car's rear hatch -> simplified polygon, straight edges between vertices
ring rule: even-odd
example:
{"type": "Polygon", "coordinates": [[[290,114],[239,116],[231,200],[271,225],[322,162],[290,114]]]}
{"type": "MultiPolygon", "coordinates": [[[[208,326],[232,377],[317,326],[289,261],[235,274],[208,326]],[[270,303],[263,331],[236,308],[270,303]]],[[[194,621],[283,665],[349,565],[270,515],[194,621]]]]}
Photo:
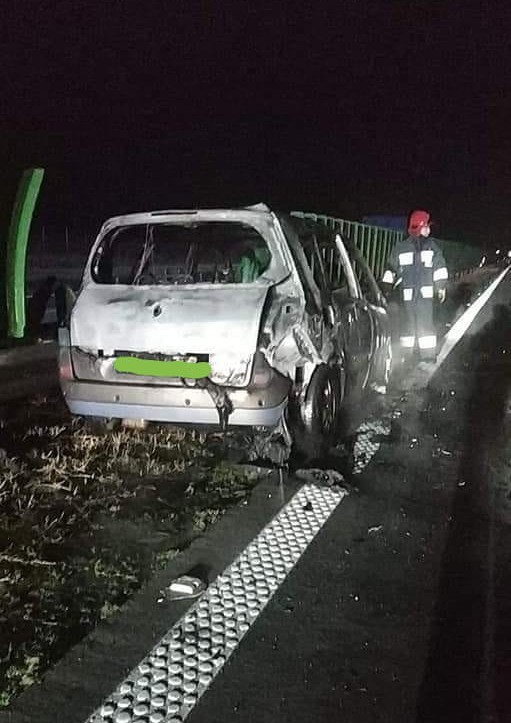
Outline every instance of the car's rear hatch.
{"type": "Polygon", "coordinates": [[[259,331],[264,304],[271,282],[265,283],[232,285],[210,284],[179,286],[154,286],[88,285],[82,289],[71,315],[70,339],[73,350],[73,365],[77,378],[106,382],[143,383],[170,385],[182,383],[179,379],[147,377],[117,372],[114,368],[114,359],[126,355],[168,360],[177,358],[194,361],[209,361],[212,370],[211,379],[217,383],[237,387],[247,386],[250,378],[254,354],[257,350],[259,331]]]}

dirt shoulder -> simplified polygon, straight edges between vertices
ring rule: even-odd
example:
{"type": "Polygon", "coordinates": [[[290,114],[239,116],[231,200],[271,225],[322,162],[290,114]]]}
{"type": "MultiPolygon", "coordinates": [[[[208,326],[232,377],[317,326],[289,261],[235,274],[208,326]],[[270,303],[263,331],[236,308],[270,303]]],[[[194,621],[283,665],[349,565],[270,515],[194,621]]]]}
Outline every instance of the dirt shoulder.
{"type": "Polygon", "coordinates": [[[69,415],[60,396],[38,398],[12,405],[5,411],[0,430],[0,704],[4,706],[43,675],[62,655],[104,620],[114,614],[149,578],[222,516],[226,510],[245,501],[256,484],[267,476],[269,471],[241,467],[225,461],[225,450],[219,437],[169,428],[157,428],[144,431],[122,430],[106,434],[94,434],[69,415]]]}

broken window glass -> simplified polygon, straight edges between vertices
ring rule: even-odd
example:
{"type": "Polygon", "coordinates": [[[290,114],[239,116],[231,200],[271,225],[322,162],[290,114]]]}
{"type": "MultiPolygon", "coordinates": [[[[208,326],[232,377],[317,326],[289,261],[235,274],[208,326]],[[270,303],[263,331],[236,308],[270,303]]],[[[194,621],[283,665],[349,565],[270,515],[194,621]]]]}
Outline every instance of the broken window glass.
{"type": "Polygon", "coordinates": [[[102,284],[153,285],[165,285],[207,283],[251,283],[257,280],[269,266],[271,257],[267,244],[256,230],[245,224],[233,222],[206,222],[183,225],[166,224],[131,225],[117,228],[107,233],[96,252],[92,265],[92,275],[95,282],[102,284]]]}

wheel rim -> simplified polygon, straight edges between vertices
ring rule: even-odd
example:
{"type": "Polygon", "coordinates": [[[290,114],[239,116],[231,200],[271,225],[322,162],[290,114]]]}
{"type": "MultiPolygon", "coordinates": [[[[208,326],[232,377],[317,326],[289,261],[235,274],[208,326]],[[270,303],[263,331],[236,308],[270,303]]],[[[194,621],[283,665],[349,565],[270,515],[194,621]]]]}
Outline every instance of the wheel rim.
{"type": "Polygon", "coordinates": [[[340,369],[338,375],[332,369],[326,379],[323,379],[314,391],[310,388],[300,412],[301,422],[306,433],[318,434],[327,437],[335,433],[337,429],[340,411],[344,396],[344,371],[340,369]]]}
{"type": "Polygon", "coordinates": [[[320,415],[322,431],[328,434],[333,430],[335,423],[337,412],[337,402],[333,385],[331,380],[327,380],[323,388],[320,400],[320,415]]]}

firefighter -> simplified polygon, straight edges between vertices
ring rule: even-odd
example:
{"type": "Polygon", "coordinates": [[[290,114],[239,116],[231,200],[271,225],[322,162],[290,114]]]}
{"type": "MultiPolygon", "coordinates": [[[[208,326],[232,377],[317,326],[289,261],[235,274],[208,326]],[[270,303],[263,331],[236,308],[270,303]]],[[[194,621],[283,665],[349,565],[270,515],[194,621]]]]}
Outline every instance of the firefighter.
{"type": "Polygon", "coordinates": [[[443,255],[438,245],[431,237],[430,213],[420,210],[414,210],[410,215],[408,225],[408,237],[394,246],[381,282],[389,289],[398,288],[400,300],[400,344],[403,356],[413,353],[418,347],[420,359],[435,360],[437,353],[437,339],[434,318],[434,308],[433,303],[435,296],[442,304],[445,300],[448,272],[443,255]]]}

